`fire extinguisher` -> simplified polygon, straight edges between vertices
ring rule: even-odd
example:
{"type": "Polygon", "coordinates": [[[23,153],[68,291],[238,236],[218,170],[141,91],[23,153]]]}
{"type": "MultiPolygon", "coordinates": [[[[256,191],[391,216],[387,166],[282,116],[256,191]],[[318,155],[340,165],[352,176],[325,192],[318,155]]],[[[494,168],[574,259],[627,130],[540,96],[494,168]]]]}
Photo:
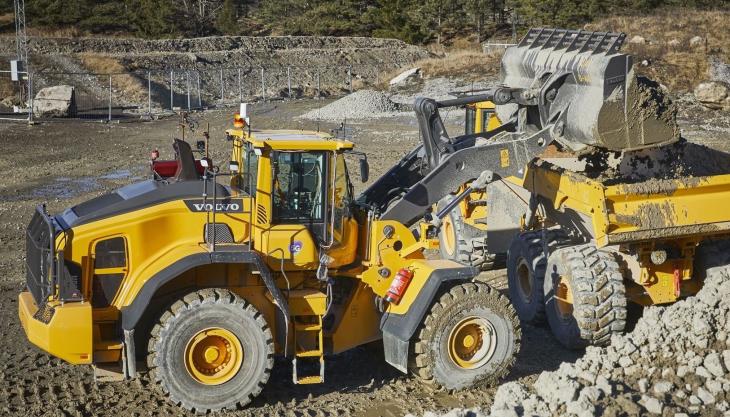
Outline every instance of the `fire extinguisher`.
{"type": "Polygon", "coordinates": [[[405,292],[413,277],[413,272],[410,270],[405,268],[401,268],[395,276],[389,288],[385,297],[385,300],[390,303],[397,305],[400,301],[405,292]]]}

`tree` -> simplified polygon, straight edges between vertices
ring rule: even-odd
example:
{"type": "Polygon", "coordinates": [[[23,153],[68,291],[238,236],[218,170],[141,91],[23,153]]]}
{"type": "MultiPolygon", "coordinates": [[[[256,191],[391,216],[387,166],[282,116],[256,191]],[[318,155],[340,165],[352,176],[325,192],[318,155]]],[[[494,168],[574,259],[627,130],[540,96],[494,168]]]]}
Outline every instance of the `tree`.
{"type": "Polygon", "coordinates": [[[238,33],[237,16],[237,11],[233,0],[224,0],[222,7],[218,15],[216,27],[222,33],[229,35],[238,33]]]}
{"type": "Polygon", "coordinates": [[[128,4],[130,26],[138,36],[153,38],[169,37],[179,33],[179,21],[172,1],[168,0],[125,0],[128,4]]]}

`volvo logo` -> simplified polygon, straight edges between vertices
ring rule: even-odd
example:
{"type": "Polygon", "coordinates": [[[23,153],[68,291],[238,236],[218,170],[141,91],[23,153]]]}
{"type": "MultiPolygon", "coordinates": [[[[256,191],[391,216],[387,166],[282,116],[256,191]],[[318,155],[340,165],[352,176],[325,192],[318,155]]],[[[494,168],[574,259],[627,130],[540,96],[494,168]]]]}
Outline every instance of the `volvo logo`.
{"type": "Polygon", "coordinates": [[[185,203],[192,212],[210,212],[239,213],[243,213],[243,203],[242,199],[230,199],[214,201],[212,200],[201,200],[185,200],[185,203]]]}

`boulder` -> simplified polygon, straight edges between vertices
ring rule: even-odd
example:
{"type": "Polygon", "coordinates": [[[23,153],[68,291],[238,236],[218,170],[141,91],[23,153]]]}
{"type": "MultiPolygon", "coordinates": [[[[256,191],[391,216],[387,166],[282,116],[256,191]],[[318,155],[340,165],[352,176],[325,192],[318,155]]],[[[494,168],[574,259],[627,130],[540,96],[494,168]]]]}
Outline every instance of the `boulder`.
{"type": "Polygon", "coordinates": [[[689,41],[690,48],[691,47],[699,47],[703,45],[705,40],[704,39],[703,37],[699,36],[693,36],[689,41]]]}
{"type": "Polygon", "coordinates": [[[706,107],[714,109],[730,109],[730,85],[720,81],[709,81],[701,83],[695,88],[694,93],[696,99],[706,107]]]}
{"type": "Polygon", "coordinates": [[[33,112],[36,117],[75,117],[76,113],[76,108],[74,87],[66,85],[60,85],[41,89],[37,94],[33,102],[33,112]]]}
{"type": "Polygon", "coordinates": [[[681,43],[678,39],[674,38],[668,41],[668,46],[672,47],[673,48],[678,48],[681,44],[681,43]]]}
{"type": "Polygon", "coordinates": [[[389,85],[392,87],[401,85],[406,83],[419,77],[420,75],[420,68],[416,67],[405,71],[401,73],[389,81],[389,85]]]}
{"type": "Polygon", "coordinates": [[[629,41],[629,43],[634,44],[646,44],[647,42],[645,38],[641,36],[637,35],[634,35],[629,41]]]}

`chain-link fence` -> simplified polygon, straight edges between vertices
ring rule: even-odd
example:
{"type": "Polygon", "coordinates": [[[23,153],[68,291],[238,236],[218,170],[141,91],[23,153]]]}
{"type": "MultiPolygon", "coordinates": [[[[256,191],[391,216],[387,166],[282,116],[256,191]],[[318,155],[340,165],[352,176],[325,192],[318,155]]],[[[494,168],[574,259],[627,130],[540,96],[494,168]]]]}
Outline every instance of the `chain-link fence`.
{"type": "Polygon", "coordinates": [[[106,74],[43,71],[25,75],[25,81],[10,81],[10,72],[0,72],[0,101],[0,117],[15,120],[34,120],[77,119],[111,121],[155,116],[182,110],[187,111],[235,106],[242,102],[312,98],[345,94],[353,91],[353,70],[351,66],[306,67],[302,66],[283,66],[274,68],[261,67],[153,70],[140,70],[131,72],[106,74]]]}

